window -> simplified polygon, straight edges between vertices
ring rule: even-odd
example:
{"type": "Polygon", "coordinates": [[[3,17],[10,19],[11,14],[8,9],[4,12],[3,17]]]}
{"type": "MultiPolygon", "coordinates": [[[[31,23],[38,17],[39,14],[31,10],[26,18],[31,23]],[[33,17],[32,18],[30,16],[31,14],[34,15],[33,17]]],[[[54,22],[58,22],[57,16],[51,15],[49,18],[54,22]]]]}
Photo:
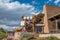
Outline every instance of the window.
{"type": "Polygon", "coordinates": [[[36,28],[35,26],[35,31],[39,33],[40,32],[42,32],[42,27],[41,26],[37,26],[36,28]]]}
{"type": "Polygon", "coordinates": [[[58,29],[60,29],[60,22],[56,23],[58,24],[58,29]]]}

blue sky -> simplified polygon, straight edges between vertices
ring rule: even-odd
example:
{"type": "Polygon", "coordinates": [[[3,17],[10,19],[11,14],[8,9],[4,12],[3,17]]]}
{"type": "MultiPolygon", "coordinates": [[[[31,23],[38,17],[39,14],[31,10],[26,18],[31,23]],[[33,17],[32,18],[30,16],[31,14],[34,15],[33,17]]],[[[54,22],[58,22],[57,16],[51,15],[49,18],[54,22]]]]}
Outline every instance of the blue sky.
{"type": "Polygon", "coordinates": [[[43,6],[46,4],[54,6],[60,6],[60,0],[0,0],[0,27],[3,27],[1,28],[12,30],[16,28],[17,27],[19,27],[21,19],[22,14],[23,15],[30,16],[33,14],[37,14],[41,12],[42,14],[43,12],[43,6]]]}
{"type": "Polygon", "coordinates": [[[46,3],[47,4],[55,6],[60,6],[60,1],[58,0],[13,0],[13,3],[15,1],[19,1],[21,4],[26,3],[24,4],[29,4],[35,7],[35,10],[42,12],[43,11],[43,7],[46,3]]]}

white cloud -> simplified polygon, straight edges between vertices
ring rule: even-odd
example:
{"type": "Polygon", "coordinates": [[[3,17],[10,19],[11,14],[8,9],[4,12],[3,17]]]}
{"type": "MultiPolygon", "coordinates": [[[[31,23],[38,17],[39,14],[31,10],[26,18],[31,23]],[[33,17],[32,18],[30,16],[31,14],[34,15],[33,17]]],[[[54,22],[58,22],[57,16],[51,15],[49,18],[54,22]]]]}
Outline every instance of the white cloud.
{"type": "Polygon", "coordinates": [[[24,9],[28,8],[32,8],[34,7],[28,4],[23,4],[25,3],[21,4],[17,1],[14,2],[9,3],[5,3],[1,2],[0,5],[0,6],[5,8],[6,9],[13,9],[20,8],[24,9]]]}
{"type": "Polygon", "coordinates": [[[47,4],[52,0],[49,0],[44,3],[47,4]]]}
{"type": "Polygon", "coordinates": [[[41,3],[39,3],[35,0],[33,0],[32,3],[32,5],[36,5],[35,4],[39,5],[41,3]]]}
{"type": "Polygon", "coordinates": [[[5,25],[0,25],[0,28],[2,28],[6,30],[13,30],[18,27],[15,27],[17,26],[12,27],[5,25]]]}
{"type": "Polygon", "coordinates": [[[42,12],[39,12],[35,13],[33,12],[30,14],[34,15],[32,14],[37,15],[42,12]]]}
{"type": "Polygon", "coordinates": [[[20,23],[19,19],[18,21],[12,20],[10,21],[6,19],[0,19],[0,23],[7,25],[19,25],[19,21],[20,23]]]}
{"type": "MultiPolygon", "coordinates": [[[[31,14],[29,13],[34,12],[35,12],[34,8],[35,9],[32,5],[26,4],[22,3],[24,4],[21,4],[17,1],[9,3],[6,2],[6,3],[1,2],[0,4],[0,8],[2,8],[6,11],[10,11],[15,12],[21,14],[24,13],[23,14],[27,13],[31,14]],[[24,11],[25,12],[23,12],[23,11],[24,11]],[[19,12],[20,12],[21,13],[19,13],[19,12]]],[[[8,0],[8,2],[9,2],[9,1],[8,0]]]]}
{"type": "Polygon", "coordinates": [[[32,1],[33,6],[35,4],[39,4],[35,1],[36,0],[32,1]]]}
{"type": "Polygon", "coordinates": [[[60,0],[55,0],[55,2],[53,3],[58,4],[60,1],[60,0]]]}
{"type": "Polygon", "coordinates": [[[49,0],[44,3],[47,4],[53,1],[51,0],[49,0]]]}
{"type": "Polygon", "coordinates": [[[3,24],[1,25],[0,26],[0,27],[3,26],[2,27],[7,29],[12,28],[13,30],[13,28],[18,26],[13,26],[14,27],[9,26],[6,25],[15,25],[19,24],[19,20],[21,20],[21,16],[24,15],[31,16],[32,14],[36,14],[37,13],[35,9],[32,5],[26,4],[25,3],[21,4],[21,3],[17,1],[13,2],[9,2],[12,0],[0,0],[0,25],[1,23],[3,24]],[[5,20],[5,18],[6,18],[6,19],[5,20]]]}
{"type": "Polygon", "coordinates": [[[12,0],[0,0],[0,3],[8,3],[12,0]]]}

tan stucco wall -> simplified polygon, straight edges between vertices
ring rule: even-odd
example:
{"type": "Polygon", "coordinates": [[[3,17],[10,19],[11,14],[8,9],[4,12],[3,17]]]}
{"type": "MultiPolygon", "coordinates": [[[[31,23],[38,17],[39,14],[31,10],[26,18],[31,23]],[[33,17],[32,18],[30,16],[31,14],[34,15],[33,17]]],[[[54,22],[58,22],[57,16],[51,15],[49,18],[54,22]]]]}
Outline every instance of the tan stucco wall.
{"type": "Polygon", "coordinates": [[[48,23],[47,12],[46,5],[44,5],[44,10],[43,8],[44,14],[44,33],[49,33],[48,23]]]}
{"type": "Polygon", "coordinates": [[[53,6],[45,5],[44,6],[44,24],[45,24],[44,28],[44,32],[48,32],[47,33],[51,30],[55,30],[54,29],[56,30],[56,23],[49,20],[47,19],[50,17],[54,15],[55,15],[60,12],[60,7],[53,6]]]}
{"type": "Polygon", "coordinates": [[[50,21],[48,21],[49,25],[49,30],[52,30],[50,31],[55,30],[56,30],[56,21],[55,20],[53,21],[48,20],[50,21]]]}
{"type": "Polygon", "coordinates": [[[48,17],[50,17],[59,13],[60,11],[60,7],[54,6],[46,5],[46,9],[48,17]]]}

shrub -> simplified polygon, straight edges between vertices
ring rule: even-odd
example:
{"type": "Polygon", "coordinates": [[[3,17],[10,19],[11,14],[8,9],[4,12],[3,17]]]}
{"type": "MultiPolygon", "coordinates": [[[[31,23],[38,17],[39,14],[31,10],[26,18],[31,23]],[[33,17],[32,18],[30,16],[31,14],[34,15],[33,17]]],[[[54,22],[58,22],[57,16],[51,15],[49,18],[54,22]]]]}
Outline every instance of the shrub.
{"type": "Polygon", "coordinates": [[[29,34],[24,34],[21,39],[23,40],[27,40],[31,37],[33,36],[29,34]]]}
{"type": "Polygon", "coordinates": [[[38,40],[43,40],[43,38],[39,37],[38,40]]]}
{"type": "Polygon", "coordinates": [[[0,40],[4,39],[2,38],[7,38],[7,36],[3,29],[1,27],[0,29],[0,40]]]}

